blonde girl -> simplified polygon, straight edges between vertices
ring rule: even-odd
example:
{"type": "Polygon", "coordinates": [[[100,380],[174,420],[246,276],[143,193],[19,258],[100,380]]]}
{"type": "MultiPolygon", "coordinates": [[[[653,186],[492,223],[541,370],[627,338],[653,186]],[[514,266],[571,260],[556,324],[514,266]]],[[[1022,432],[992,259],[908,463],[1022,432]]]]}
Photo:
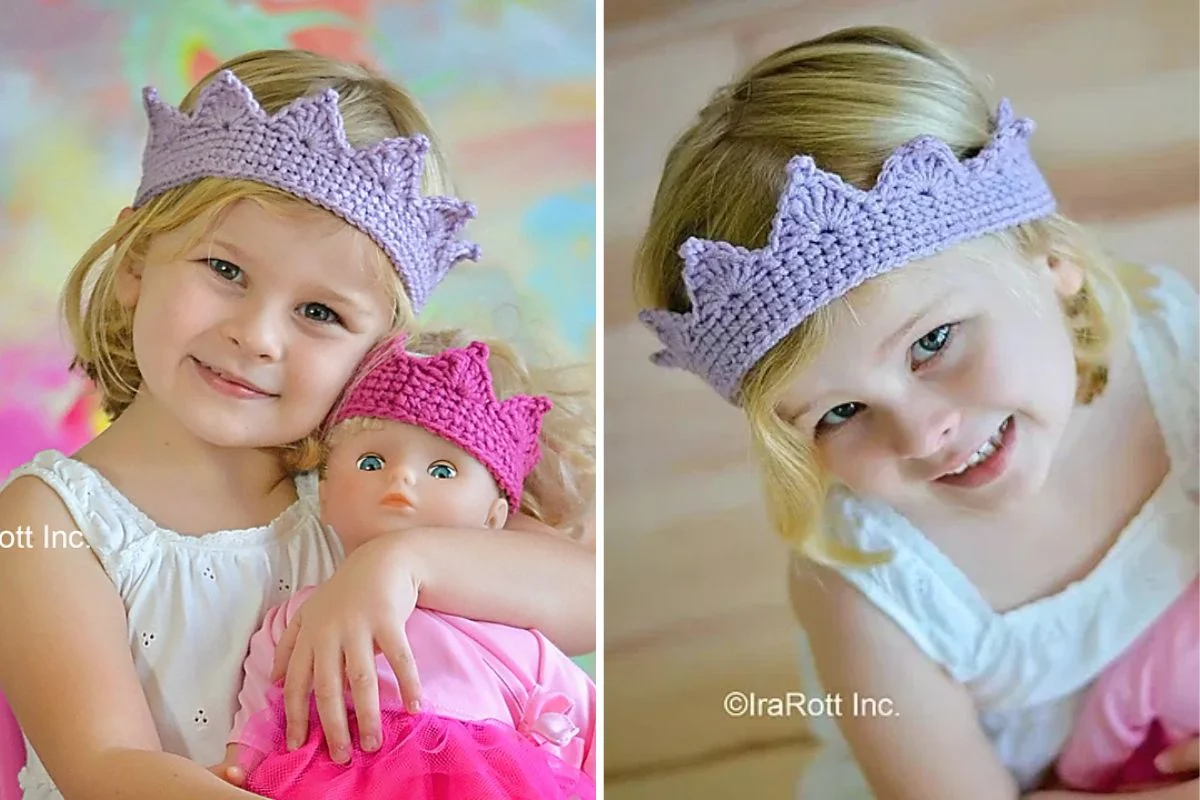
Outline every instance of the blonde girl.
{"type": "MultiPolygon", "coordinates": [[[[388,657],[410,705],[419,705],[420,689],[404,635],[404,621],[415,603],[450,613],[537,628],[570,653],[594,648],[594,554],[530,516],[492,537],[475,530],[410,531],[378,539],[343,559],[335,538],[319,524],[315,474],[287,472],[301,442],[321,423],[360,359],[382,336],[408,327],[449,267],[478,251],[459,235],[474,209],[449,196],[427,121],[401,88],[359,67],[298,51],[268,51],[236,58],[206,76],[177,109],[146,91],[150,128],[138,197],[76,264],[63,300],[79,366],[96,382],[112,425],[75,455],[46,451],[13,473],[0,495],[0,526],[79,530],[88,546],[0,552],[0,683],[27,738],[28,762],[20,777],[25,798],[232,798],[252,796],[205,769],[223,758],[248,641],[267,610],[297,587],[325,582],[286,631],[275,666],[286,687],[289,734],[301,739],[312,693],[334,760],[347,760],[350,738],[342,687],[350,685],[360,737],[373,738],[379,722],[375,650],[388,657]]],[[[573,508],[547,521],[567,524],[585,505],[563,497],[573,508]]]]}
{"type": "MultiPolygon", "coordinates": [[[[940,800],[1078,797],[1072,793],[1040,794],[1089,682],[1185,590],[1197,573],[1196,508],[1187,498],[1196,483],[1197,295],[1177,272],[1117,264],[1061,213],[1028,148],[1034,126],[1004,101],[987,100],[962,66],[932,44],[895,29],[861,28],[840,31],[775,52],[717,93],[670,150],[636,268],[644,320],[665,345],[656,362],[695,373],[746,414],[774,528],[795,549],[791,593],[820,692],[871,698],[891,713],[844,715],[814,723],[828,738],[825,764],[850,754],[862,773],[832,774],[819,763],[807,769],[799,797],[940,800]]],[[[1194,780],[1138,797],[1195,797],[1194,780]]]]}

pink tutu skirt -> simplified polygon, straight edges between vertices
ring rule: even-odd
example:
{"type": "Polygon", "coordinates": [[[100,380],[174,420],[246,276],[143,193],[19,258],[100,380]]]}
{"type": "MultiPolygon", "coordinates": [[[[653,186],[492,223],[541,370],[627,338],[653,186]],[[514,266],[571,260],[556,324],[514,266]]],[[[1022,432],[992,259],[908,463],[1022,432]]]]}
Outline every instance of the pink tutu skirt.
{"type": "Polygon", "coordinates": [[[402,710],[382,710],[383,746],[372,754],[361,749],[352,712],[349,713],[353,752],[349,764],[339,765],[330,758],[314,703],[310,711],[310,730],[306,743],[289,753],[283,740],[283,708],[278,702],[271,713],[259,719],[270,727],[256,728],[257,738],[276,742],[260,763],[248,771],[245,789],[274,800],[456,800],[594,800],[596,794],[594,780],[508,725],[497,722],[469,722],[423,712],[414,715],[402,710]]]}

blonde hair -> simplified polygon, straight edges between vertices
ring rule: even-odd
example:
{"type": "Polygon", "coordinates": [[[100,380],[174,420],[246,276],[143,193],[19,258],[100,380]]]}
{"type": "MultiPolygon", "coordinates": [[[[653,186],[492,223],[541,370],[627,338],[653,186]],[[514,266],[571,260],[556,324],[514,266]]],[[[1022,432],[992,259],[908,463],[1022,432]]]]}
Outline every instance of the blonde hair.
{"type": "MultiPolygon", "coordinates": [[[[286,192],[256,182],[207,177],[188,185],[170,190],[122,217],[86,251],[69,275],[61,300],[75,354],[72,367],[81,369],[98,388],[102,409],[115,420],[132,402],[142,381],[133,350],[133,315],[116,294],[116,276],[122,264],[145,257],[151,238],[180,228],[198,220],[210,231],[222,212],[239,200],[249,199],[272,211],[286,212],[308,211],[335,219],[332,214],[286,192]]],[[[266,50],[249,53],[226,62],[209,73],[180,103],[181,110],[192,109],[202,88],[221,70],[232,70],[268,113],[275,113],[294,100],[332,88],[337,91],[346,137],[358,149],[391,137],[424,134],[432,141],[424,175],[423,191],[428,194],[448,193],[445,163],[429,123],[414,100],[397,85],[363,67],[300,50],[266,50]]],[[[381,250],[364,237],[364,243],[376,259],[394,306],[393,329],[407,329],[413,325],[413,311],[403,286],[381,250]]]]}
{"type": "MultiPolygon", "coordinates": [[[[409,338],[405,346],[408,351],[425,355],[435,355],[446,350],[464,348],[473,341],[484,341],[490,349],[489,367],[496,396],[501,400],[519,394],[546,395],[554,405],[544,418],[540,440],[541,459],[525,481],[520,511],[575,538],[584,537],[593,506],[595,490],[595,461],[596,457],[594,369],[584,364],[575,366],[537,367],[528,363],[511,347],[503,342],[475,337],[460,328],[420,332],[409,338]]],[[[381,421],[352,417],[325,431],[318,432],[297,448],[288,466],[297,473],[321,467],[330,448],[340,439],[356,431],[382,426],[381,421]]],[[[369,357],[348,384],[346,393],[353,387],[355,380],[372,367],[369,357]]]]}
{"type": "MultiPolygon", "coordinates": [[[[888,154],[918,135],[932,135],[947,143],[961,159],[976,154],[990,138],[992,107],[964,67],[928,42],[896,29],[869,27],[843,30],[780,50],[757,63],[733,83],[719,90],[670,150],[635,266],[635,287],[640,305],[682,311],[689,309],[677,250],[688,237],[697,236],[757,249],[765,245],[789,158],[808,153],[818,165],[865,191],[872,187],[888,154]]],[[[776,413],[776,405],[801,368],[812,361],[827,339],[835,305],[813,315],[772,348],[744,377],[738,398],[748,420],[772,524],[786,541],[804,556],[828,564],[868,564],[880,561],[822,533],[822,507],[833,480],[821,467],[815,449],[776,413]]],[[[1077,263],[1085,272],[1083,289],[1063,307],[1075,340],[1079,403],[1089,403],[1106,385],[1108,347],[1124,321],[1124,295],[1116,278],[1117,267],[1084,230],[1058,214],[993,235],[1017,255],[1043,254],[1077,263]]]]}

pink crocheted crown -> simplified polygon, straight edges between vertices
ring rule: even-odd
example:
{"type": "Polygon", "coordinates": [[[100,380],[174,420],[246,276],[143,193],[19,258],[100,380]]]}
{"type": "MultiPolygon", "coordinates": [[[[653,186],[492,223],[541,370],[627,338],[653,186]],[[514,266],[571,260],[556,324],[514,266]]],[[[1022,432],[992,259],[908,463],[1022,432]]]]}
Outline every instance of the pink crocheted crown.
{"type": "Polygon", "coordinates": [[[1055,199],[1029,152],[1028,140],[1035,127],[1031,119],[1015,119],[1007,99],[998,105],[991,139],[978,154],[960,162],[948,145],[932,137],[919,136],[896,150],[885,162],[874,187],[865,192],[818,168],[812,158],[801,154],[791,159],[766,246],[755,251],[723,241],[690,238],[682,245],[683,277],[692,308],[682,313],[661,309],[642,310],[640,320],[656,334],[665,348],[652,357],[659,366],[685,369],[701,377],[728,401],[738,405],[741,382],[748,371],[775,345],[815,311],[875,277],[970,239],[1046,216],[1055,211],[1055,199]]]}
{"type": "Polygon", "coordinates": [[[540,460],[539,440],[543,416],[552,408],[548,397],[517,395],[500,402],[495,395],[488,361],[490,350],[484,342],[473,342],[465,348],[446,350],[434,356],[413,355],[404,350],[404,337],[397,337],[376,349],[365,361],[362,372],[332,416],[330,427],[350,418],[369,417],[417,425],[467,451],[490,471],[515,512],[519,508],[525,479],[540,460]]]}
{"type": "Polygon", "coordinates": [[[191,114],[161,102],[154,87],[143,91],[150,132],[143,156],[143,175],[133,207],[140,207],[165,191],[208,176],[251,180],[278,188],[329,210],[371,237],[389,258],[400,275],[415,310],[419,312],[451,267],[463,259],[478,260],[479,247],[458,237],[461,228],[477,213],[473,205],[452,197],[421,196],[421,182],[429,141],[423,136],[390,138],[358,151],[346,139],[336,91],[330,88],[317,95],[299,98],[273,116],[266,114],[249,89],[229,70],[218,73],[202,90],[191,114]]]}

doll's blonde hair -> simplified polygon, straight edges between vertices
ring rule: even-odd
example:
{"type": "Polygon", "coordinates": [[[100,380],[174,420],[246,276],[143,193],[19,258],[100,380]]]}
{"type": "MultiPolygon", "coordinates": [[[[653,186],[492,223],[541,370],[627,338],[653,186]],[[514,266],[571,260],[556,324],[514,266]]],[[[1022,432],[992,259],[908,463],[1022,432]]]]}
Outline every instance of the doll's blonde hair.
{"type": "MultiPolygon", "coordinates": [[[[780,50],[758,62],[734,82],[719,90],[670,150],[634,269],[639,304],[681,312],[689,308],[678,249],[692,235],[756,249],[765,245],[789,158],[808,153],[819,167],[864,190],[871,188],[889,154],[918,135],[932,135],[947,143],[961,159],[975,154],[988,142],[993,108],[964,67],[933,45],[895,28],[850,28],[780,50]]],[[[743,379],[739,402],[747,415],[772,523],[782,537],[802,555],[830,564],[868,564],[878,560],[846,547],[822,532],[822,508],[832,480],[820,466],[816,452],[775,411],[782,394],[824,345],[836,305],[813,315],[772,348],[743,379]]],[[[1073,261],[1085,271],[1084,288],[1063,307],[1075,340],[1079,403],[1089,402],[1107,383],[1107,348],[1124,321],[1124,296],[1116,279],[1117,268],[1083,229],[1058,214],[993,235],[1016,255],[1044,254],[1073,261]]]]}
{"type": "MultiPolygon", "coordinates": [[[[596,445],[594,368],[588,364],[548,367],[533,366],[505,342],[473,336],[461,329],[427,330],[410,336],[404,347],[410,352],[432,356],[447,350],[464,348],[473,341],[484,341],[490,349],[489,367],[496,396],[501,401],[518,394],[547,396],[554,405],[543,419],[540,441],[541,459],[525,481],[520,511],[575,538],[585,538],[594,507],[596,445]]],[[[288,465],[295,473],[321,468],[329,450],[341,439],[357,431],[382,427],[384,422],[367,418],[350,418],[324,432],[319,432],[300,444],[288,465]]],[[[370,370],[370,362],[360,366],[359,374],[370,370]]]]}
{"type": "MultiPolygon", "coordinates": [[[[272,211],[288,213],[307,212],[334,220],[335,216],[293,195],[256,182],[207,177],[166,192],[115,222],[83,255],[69,275],[61,300],[75,354],[72,366],[80,368],[96,385],[103,410],[115,420],[132,402],[142,381],[133,350],[133,314],[118,299],[115,278],[122,264],[145,257],[151,237],[178,229],[197,220],[210,232],[222,212],[239,200],[249,199],[272,211]]],[[[296,99],[335,88],[347,138],[358,149],[388,138],[424,134],[432,141],[424,174],[423,191],[428,194],[448,194],[445,164],[430,125],[415,100],[394,83],[365,68],[301,50],[265,50],[245,54],[220,65],[199,82],[180,104],[184,111],[192,109],[202,89],[219,70],[232,70],[268,113],[275,113],[296,99]]],[[[381,280],[393,303],[393,329],[408,329],[413,323],[413,309],[400,280],[384,254],[364,234],[363,246],[377,263],[381,280]]]]}

